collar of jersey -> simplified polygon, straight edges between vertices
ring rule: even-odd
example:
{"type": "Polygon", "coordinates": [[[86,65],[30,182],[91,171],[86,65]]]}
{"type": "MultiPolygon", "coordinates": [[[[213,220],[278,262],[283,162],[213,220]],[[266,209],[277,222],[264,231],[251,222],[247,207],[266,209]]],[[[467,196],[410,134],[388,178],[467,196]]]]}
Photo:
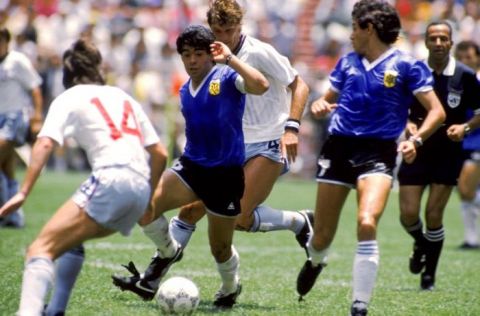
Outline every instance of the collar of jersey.
{"type": "Polygon", "coordinates": [[[362,57],[362,63],[366,70],[368,71],[376,67],[376,65],[377,65],[387,58],[392,54],[393,54],[396,49],[397,48],[392,47],[386,51],[375,60],[371,63],[364,57],[362,57]]]}
{"type": "MultiPolygon", "coordinates": [[[[456,63],[455,59],[453,56],[449,56],[449,60],[447,65],[445,68],[442,73],[445,76],[453,76],[454,74],[456,63]]],[[[424,60],[424,62],[432,73],[434,71],[433,68],[430,67],[428,63],[428,59],[424,60]]]]}
{"type": "Polygon", "coordinates": [[[214,65],[208,74],[203,78],[202,82],[198,85],[197,89],[194,89],[192,84],[192,80],[190,78],[188,86],[190,93],[193,96],[191,97],[196,97],[196,96],[212,73],[217,67],[218,69],[218,65],[214,65]]]}

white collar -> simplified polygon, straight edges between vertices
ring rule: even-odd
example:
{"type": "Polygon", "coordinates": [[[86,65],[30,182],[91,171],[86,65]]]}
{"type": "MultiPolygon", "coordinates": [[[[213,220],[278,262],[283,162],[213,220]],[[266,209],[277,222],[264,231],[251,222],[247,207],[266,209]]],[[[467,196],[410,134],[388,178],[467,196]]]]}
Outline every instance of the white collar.
{"type": "Polygon", "coordinates": [[[219,65],[214,65],[208,74],[203,78],[201,83],[200,83],[196,89],[193,88],[192,80],[190,78],[188,89],[189,87],[190,94],[194,97],[196,96],[206,81],[209,76],[218,66],[219,65]]]}
{"type": "Polygon", "coordinates": [[[364,57],[362,59],[362,63],[367,71],[371,70],[372,69],[392,54],[393,54],[396,49],[395,47],[391,47],[371,63],[364,57]]]}
{"type": "MultiPolygon", "coordinates": [[[[445,68],[442,73],[445,76],[453,76],[454,74],[456,63],[455,57],[449,56],[449,60],[447,65],[445,68]]],[[[424,62],[430,70],[432,72],[435,70],[429,66],[431,65],[428,64],[428,59],[426,60],[424,60],[424,62]]]]}

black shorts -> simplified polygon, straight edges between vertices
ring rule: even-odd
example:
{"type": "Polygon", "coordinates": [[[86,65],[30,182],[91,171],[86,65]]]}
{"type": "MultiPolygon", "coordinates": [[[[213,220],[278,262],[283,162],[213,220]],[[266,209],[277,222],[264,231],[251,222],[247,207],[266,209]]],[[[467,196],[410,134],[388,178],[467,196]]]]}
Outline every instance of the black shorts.
{"type": "Polygon", "coordinates": [[[192,190],[203,202],[206,206],[208,211],[220,216],[234,217],[241,212],[240,201],[244,192],[244,172],[242,166],[230,166],[204,167],[193,162],[187,158],[182,156],[177,163],[172,169],[192,190]]]}
{"type": "Polygon", "coordinates": [[[428,185],[433,183],[453,186],[457,185],[457,180],[459,176],[465,157],[461,142],[454,142],[447,139],[446,136],[442,137],[436,135],[425,141],[424,145],[417,149],[417,155],[413,163],[409,164],[402,162],[398,174],[398,178],[400,185],[428,185]]]}
{"type": "Polygon", "coordinates": [[[397,144],[395,140],[386,140],[332,135],[328,137],[322,149],[318,161],[318,169],[316,177],[318,182],[324,182],[338,184],[342,184],[351,187],[356,187],[357,180],[363,176],[370,174],[379,173],[387,175],[393,178],[393,171],[395,167],[396,153],[397,144]]]}

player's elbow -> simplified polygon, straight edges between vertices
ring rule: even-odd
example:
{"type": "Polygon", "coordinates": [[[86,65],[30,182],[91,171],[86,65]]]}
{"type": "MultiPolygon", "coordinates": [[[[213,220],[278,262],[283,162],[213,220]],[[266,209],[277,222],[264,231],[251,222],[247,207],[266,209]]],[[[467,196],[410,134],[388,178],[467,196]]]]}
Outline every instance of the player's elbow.
{"type": "Polygon", "coordinates": [[[269,81],[263,78],[260,78],[255,81],[255,84],[251,85],[252,86],[247,87],[247,92],[251,94],[257,95],[261,95],[265,93],[269,88],[269,81]]]}

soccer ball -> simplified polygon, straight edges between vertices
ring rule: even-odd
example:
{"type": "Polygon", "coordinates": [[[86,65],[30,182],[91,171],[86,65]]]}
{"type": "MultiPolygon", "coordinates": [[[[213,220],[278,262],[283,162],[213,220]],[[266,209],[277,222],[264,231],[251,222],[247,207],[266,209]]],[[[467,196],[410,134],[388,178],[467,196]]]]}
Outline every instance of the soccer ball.
{"type": "Polygon", "coordinates": [[[192,314],[198,306],[200,300],[199,295],[199,291],[196,285],[189,279],[182,277],[172,277],[160,285],[156,295],[157,302],[163,314],[183,314],[185,315],[192,314]]]}

